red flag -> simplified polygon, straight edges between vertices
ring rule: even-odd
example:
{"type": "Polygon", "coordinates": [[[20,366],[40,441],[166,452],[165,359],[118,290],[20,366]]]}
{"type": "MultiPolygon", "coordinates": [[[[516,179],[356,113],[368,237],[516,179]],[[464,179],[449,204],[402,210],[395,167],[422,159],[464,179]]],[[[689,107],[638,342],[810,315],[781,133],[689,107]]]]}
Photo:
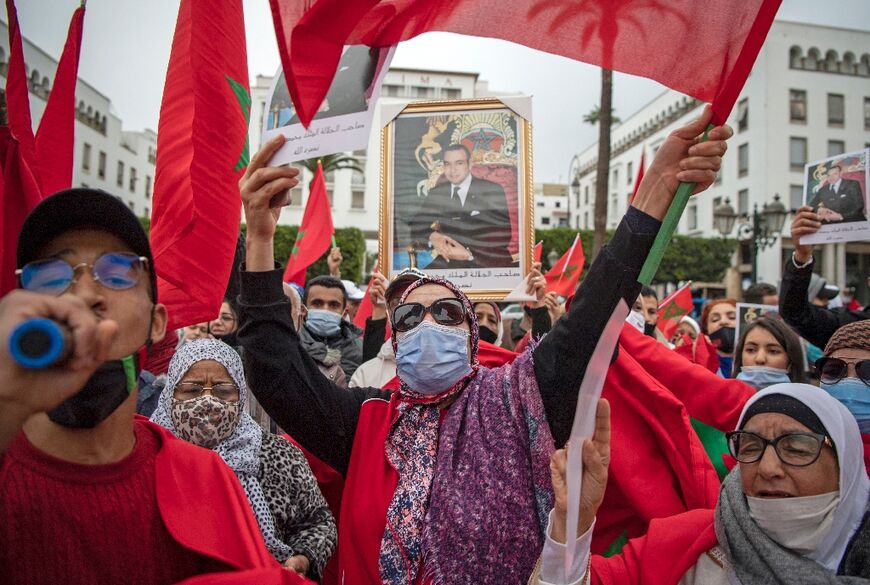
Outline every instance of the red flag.
{"type": "Polygon", "coordinates": [[[229,0],[213,4],[194,0],[181,0],[160,113],[151,236],[161,302],[169,308],[170,326],[174,328],[211,319],[218,313],[232,267],[241,212],[238,182],[249,159],[247,132],[250,108],[244,22],[241,0],[229,0]]]}
{"type": "Polygon", "coordinates": [[[353,323],[359,328],[364,329],[366,320],[372,315],[373,309],[373,305],[370,296],[371,287],[375,280],[374,272],[375,274],[378,270],[378,265],[376,264],[373,269],[373,275],[369,280],[365,294],[357,310],[353,323]]]}
{"type": "Polygon", "coordinates": [[[0,164],[2,168],[2,184],[0,188],[0,200],[2,235],[0,239],[0,297],[16,287],[17,281],[14,272],[17,267],[16,249],[18,236],[24,220],[29,212],[43,197],[34,166],[35,156],[28,92],[28,84],[24,64],[22,43],[14,0],[7,0],[9,44],[10,50],[5,91],[8,125],[0,128],[0,164]]]}
{"type": "Polygon", "coordinates": [[[307,268],[317,260],[329,249],[334,231],[329,199],[326,190],[322,167],[318,160],[318,168],[312,181],[308,199],[299,230],[284,273],[284,282],[295,282],[301,286],[305,284],[307,268]]]}
{"type": "Polygon", "coordinates": [[[629,207],[636,196],[643,178],[645,171],[645,144],[642,148],[637,175],[633,187],[633,191],[629,201],[629,207]]]}
{"type": "Polygon", "coordinates": [[[543,239],[535,245],[533,253],[534,262],[541,262],[542,253],[543,249],[543,239]]]}
{"type": "Polygon", "coordinates": [[[67,40],[57,68],[54,80],[35,140],[37,172],[41,183],[43,193],[47,195],[70,187],[72,183],[76,102],[75,93],[85,10],[83,5],[74,12],[70,23],[67,40]]]}
{"type": "Polygon", "coordinates": [[[715,123],[725,122],[746,79],[782,0],[667,0],[553,3],[530,0],[516,0],[507,11],[502,0],[478,0],[472,3],[449,0],[314,0],[306,10],[305,3],[289,0],[270,0],[280,53],[291,96],[303,123],[307,126],[326,95],[345,44],[364,44],[377,47],[389,46],[429,31],[442,31],[482,37],[499,38],[553,54],[652,79],[705,102],[713,102],[715,123]]]}
{"type": "Polygon", "coordinates": [[[699,334],[697,338],[693,340],[687,335],[683,335],[683,344],[673,350],[693,363],[704,366],[709,371],[715,374],[719,370],[720,364],[716,349],[707,339],[705,335],[699,334]]]}
{"type": "Polygon", "coordinates": [[[663,345],[626,325],[620,337],[617,359],[608,370],[602,394],[610,402],[613,413],[611,435],[611,464],[604,501],[598,512],[592,546],[593,553],[603,553],[624,537],[632,538],[644,534],[651,519],[668,517],[696,508],[714,507],[718,497],[719,481],[702,445],[692,428],[689,415],[681,401],[646,368],[628,344],[640,336],[671,354],[663,345]]]}
{"type": "Polygon", "coordinates": [[[566,297],[574,294],[581,274],[583,270],[585,259],[582,243],[578,234],[569,249],[549,271],[544,276],[547,282],[547,290],[551,291],[566,297]]]}
{"type": "Polygon", "coordinates": [[[659,319],[656,325],[666,339],[670,339],[676,330],[682,317],[690,314],[694,307],[690,287],[692,282],[690,281],[665,298],[659,305],[658,312],[659,319]]]}

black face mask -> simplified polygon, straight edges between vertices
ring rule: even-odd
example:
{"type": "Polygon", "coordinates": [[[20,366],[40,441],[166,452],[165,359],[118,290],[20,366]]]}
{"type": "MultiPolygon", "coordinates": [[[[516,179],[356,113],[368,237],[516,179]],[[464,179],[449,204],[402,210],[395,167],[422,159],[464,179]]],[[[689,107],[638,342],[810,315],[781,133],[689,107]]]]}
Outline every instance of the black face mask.
{"type": "Polygon", "coordinates": [[[137,356],[132,355],[121,359],[108,361],[101,365],[87,381],[81,391],[69,398],[47,413],[50,420],[60,425],[71,428],[93,428],[107,418],[125,401],[136,386],[138,378],[137,356]]]}
{"type": "Polygon", "coordinates": [[[479,329],[479,335],[480,339],[487,342],[491,344],[495,344],[497,337],[497,333],[486,327],[480,326],[479,329]]]}
{"type": "Polygon", "coordinates": [[[733,353],[735,345],[735,327],[723,327],[708,336],[711,340],[718,350],[724,353],[729,354],[733,353]]]}
{"type": "Polygon", "coordinates": [[[644,327],[644,334],[648,336],[655,337],[656,324],[652,324],[645,322],[644,327]]]}

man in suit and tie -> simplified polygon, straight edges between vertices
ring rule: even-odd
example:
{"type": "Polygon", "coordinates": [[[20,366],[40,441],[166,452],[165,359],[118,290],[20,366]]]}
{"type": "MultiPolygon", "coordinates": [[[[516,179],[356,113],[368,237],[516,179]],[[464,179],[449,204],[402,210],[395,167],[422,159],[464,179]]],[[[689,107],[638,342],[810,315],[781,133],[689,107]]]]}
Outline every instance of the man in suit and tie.
{"type": "Polygon", "coordinates": [[[863,221],[867,219],[862,191],[859,181],[845,179],[841,178],[842,168],[840,164],[836,163],[828,170],[826,184],[817,193],[809,204],[819,214],[821,221],[828,224],[846,222],[863,221]]]}
{"type": "Polygon", "coordinates": [[[417,214],[408,221],[412,237],[417,249],[431,248],[435,258],[426,268],[432,269],[455,268],[504,267],[515,265],[508,249],[512,233],[507,201],[503,187],[495,183],[474,177],[471,173],[471,153],[463,144],[452,144],[444,149],[442,158],[445,180],[429,191],[417,214]]]}

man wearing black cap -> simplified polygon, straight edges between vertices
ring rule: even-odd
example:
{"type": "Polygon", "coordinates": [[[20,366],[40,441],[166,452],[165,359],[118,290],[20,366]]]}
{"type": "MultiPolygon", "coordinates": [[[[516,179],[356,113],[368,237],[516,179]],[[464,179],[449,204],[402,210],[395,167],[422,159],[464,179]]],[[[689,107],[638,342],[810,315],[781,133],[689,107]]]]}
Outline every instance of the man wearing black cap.
{"type": "Polygon", "coordinates": [[[109,193],[87,189],[72,189],[50,196],[33,209],[21,229],[17,251],[20,288],[0,300],[0,486],[0,566],[8,583],[43,583],[172,583],[200,573],[273,567],[237,480],[216,454],[175,439],[145,419],[135,418],[137,374],[151,344],[163,338],[167,321],[166,308],[157,302],[156,278],[148,239],[133,213],[109,193]],[[14,360],[8,348],[12,330],[36,316],[52,319],[66,331],[71,354],[58,365],[41,369],[26,369],[14,360]],[[234,536],[224,546],[225,532],[234,536]]]}

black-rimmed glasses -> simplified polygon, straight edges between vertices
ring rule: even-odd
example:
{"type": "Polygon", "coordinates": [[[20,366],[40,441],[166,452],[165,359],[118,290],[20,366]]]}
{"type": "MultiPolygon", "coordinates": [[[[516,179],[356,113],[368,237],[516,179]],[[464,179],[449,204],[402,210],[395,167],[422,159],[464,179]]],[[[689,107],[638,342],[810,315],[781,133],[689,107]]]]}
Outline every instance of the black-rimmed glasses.
{"type": "Polygon", "coordinates": [[[738,462],[746,464],[757,462],[762,458],[767,447],[772,446],[779,459],[785,464],[796,467],[802,467],[810,465],[817,460],[824,445],[833,447],[833,443],[829,437],[817,433],[801,432],[786,433],[773,439],[767,439],[755,433],[747,431],[733,431],[726,434],[730,453],[738,462]]]}
{"type": "Polygon", "coordinates": [[[839,358],[829,357],[820,357],[814,364],[821,381],[827,384],[835,384],[847,376],[849,364],[854,364],[857,377],[863,381],[866,385],[870,386],[870,359],[858,360],[844,360],[839,358]]]}

